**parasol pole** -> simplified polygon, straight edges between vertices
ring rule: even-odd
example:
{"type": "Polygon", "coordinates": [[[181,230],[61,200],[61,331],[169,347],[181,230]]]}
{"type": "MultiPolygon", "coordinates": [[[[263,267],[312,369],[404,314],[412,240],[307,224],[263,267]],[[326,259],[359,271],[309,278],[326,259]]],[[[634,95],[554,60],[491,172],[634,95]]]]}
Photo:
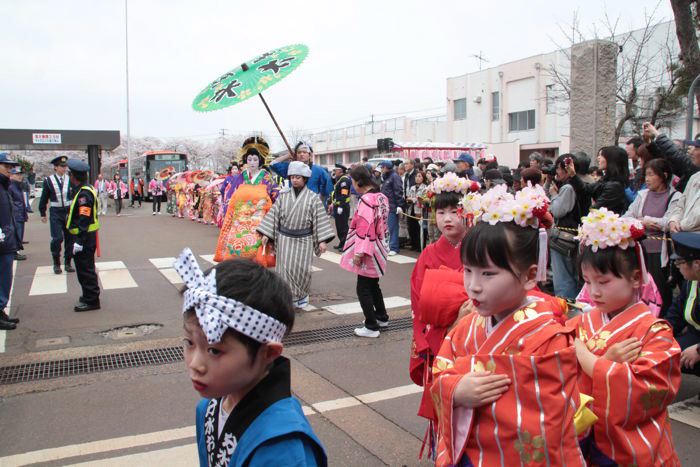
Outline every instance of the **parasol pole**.
{"type": "MultiPolygon", "coordinates": [[[[282,130],[276,120],[267,103],[260,92],[258,95],[262,101],[267,111],[276,127],[286,146],[291,156],[294,153],[284,134],[282,130]]],[[[249,66],[245,63],[241,65],[242,70],[245,71],[249,70],[249,66]]]]}

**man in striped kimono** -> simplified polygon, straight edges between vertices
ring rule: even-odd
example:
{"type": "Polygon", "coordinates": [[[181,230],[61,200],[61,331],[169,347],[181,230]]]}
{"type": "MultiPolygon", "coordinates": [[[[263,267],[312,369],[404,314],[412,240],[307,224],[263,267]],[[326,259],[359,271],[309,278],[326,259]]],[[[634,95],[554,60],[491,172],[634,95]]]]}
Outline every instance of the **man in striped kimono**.
{"type": "Polygon", "coordinates": [[[263,237],[263,245],[267,247],[268,241],[274,242],[277,256],[275,270],[291,287],[297,308],[305,308],[309,303],[309,295],[311,279],[311,266],[314,252],[319,255],[325,252],[327,245],[335,236],[325,210],[318,195],[307,188],[306,183],[311,175],[311,169],[303,162],[296,161],[289,163],[288,174],[292,186],[289,191],[281,193],[277,201],[263,219],[257,230],[263,237]]]}

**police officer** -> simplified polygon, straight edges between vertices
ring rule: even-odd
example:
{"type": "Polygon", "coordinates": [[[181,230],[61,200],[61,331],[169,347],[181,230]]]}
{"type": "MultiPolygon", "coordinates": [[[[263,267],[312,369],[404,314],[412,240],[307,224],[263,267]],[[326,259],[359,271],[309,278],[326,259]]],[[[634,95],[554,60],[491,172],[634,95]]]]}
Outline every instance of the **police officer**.
{"type": "Polygon", "coordinates": [[[350,212],[350,204],[352,183],[349,176],[346,174],[347,169],[343,164],[335,164],[334,173],[336,180],[333,191],[331,195],[331,205],[329,208],[335,220],[336,228],[339,240],[339,244],[333,248],[342,252],[348,232],[348,224],[350,212]]]}
{"type": "Polygon", "coordinates": [[[671,258],[685,279],[680,286],[680,292],[674,299],[665,316],[668,322],[672,325],[675,338],[682,350],[680,363],[682,371],[700,376],[700,238],[700,232],[681,232],[672,234],[674,253],[671,258]]]}
{"type": "Polygon", "coordinates": [[[70,171],[70,181],[75,188],[76,194],[71,204],[67,218],[66,227],[72,237],[73,243],[72,251],[74,256],[78,280],[82,288],[82,294],[77,305],[73,308],[75,312],[81,312],[101,309],[99,298],[100,292],[94,259],[97,242],[97,232],[100,226],[98,218],[98,196],[93,187],[88,184],[89,165],[81,160],[71,159],[66,162],[70,171]]]}
{"type": "Polygon", "coordinates": [[[42,193],[39,203],[39,210],[42,222],[47,223],[46,206],[49,204],[51,242],[50,247],[54,265],[53,269],[55,274],[61,274],[60,256],[61,252],[61,244],[64,243],[64,262],[66,272],[76,272],[71,265],[72,247],[66,227],[66,218],[73,194],[67,173],[67,156],[59,156],[50,161],[54,166],[55,174],[45,179],[43,185],[42,193]]]}

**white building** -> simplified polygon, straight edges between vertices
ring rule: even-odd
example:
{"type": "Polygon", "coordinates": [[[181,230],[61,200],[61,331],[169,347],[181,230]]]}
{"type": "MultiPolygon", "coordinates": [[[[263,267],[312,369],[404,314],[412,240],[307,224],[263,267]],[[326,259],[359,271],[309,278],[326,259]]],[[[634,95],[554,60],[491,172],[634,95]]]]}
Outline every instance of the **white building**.
{"type": "Polygon", "coordinates": [[[371,158],[377,154],[377,140],[383,138],[391,138],[395,141],[446,141],[446,115],[415,119],[404,117],[400,117],[383,120],[373,120],[366,123],[314,133],[310,138],[314,151],[314,163],[330,167],[336,163],[351,164],[359,161],[364,157],[371,158]]]}
{"type": "MultiPolygon", "coordinates": [[[[488,151],[496,154],[500,163],[514,167],[535,150],[552,157],[569,151],[569,125],[568,102],[560,101],[561,89],[549,70],[553,67],[565,74],[569,74],[570,66],[567,51],[555,51],[503,64],[483,70],[447,79],[447,136],[449,141],[482,141],[488,145],[488,151]]],[[[666,76],[664,53],[677,57],[678,45],[675,36],[675,22],[664,22],[654,28],[642,59],[646,81],[649,85],[662,84],[666,76]]],[[[636,43],[641,40],[643,29],[616,36],[613,40],[621,45],[626,35],[632,36],[622,49],[618,64],[618,75],[624,75],[624,67],[629,64],[632,55],[637,50],[636,43]]],[[[683,137],[686,119],[682,118],[672,122],[666,122],[672,137],[683,137]]],[[[649,101],[654,89],[639,89],[641,114],[654,103],[649,101]]]]}

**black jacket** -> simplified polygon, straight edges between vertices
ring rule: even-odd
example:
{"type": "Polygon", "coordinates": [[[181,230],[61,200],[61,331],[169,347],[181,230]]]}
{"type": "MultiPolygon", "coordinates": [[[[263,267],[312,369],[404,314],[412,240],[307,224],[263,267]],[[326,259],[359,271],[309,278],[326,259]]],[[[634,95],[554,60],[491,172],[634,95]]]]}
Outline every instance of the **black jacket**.
{"type": "Polygon", "coordinates": [[[601,180],[597,182],[588,184],[583,182],[577,174],[569,180],[577,195],[582,195],[593,199],[591,206],[592,209],[598,209],[604,207],[622,216],[626,212],[628,205],[625,193],[625,186],[622,182],[613,180],[601,180]]]}
{"type": "Polygon", "coordinates": [[[679,177],[680,181],[676,187],[677,190],[683,192],[690,177],[697,172],[700,168],[695,165],[690,157],[679,147],[665,135],[659,134],[655,140],[649,146],[649,152],[653,155],[665,158],[670,163],[673,174],[679,177]]]}
{"type": "Polygon", "coordinates": [[[9,192],[10,179],[6,176],[0,173],[0,228],[4,236],[4,240],[0,244],[0,255],[13,254],[21,249],[20,240],[18,235],[14,213],[14,208],[11,196],[9,192]]]}
{"type": "Polygon", "coordinates": [[[383,194],[388,198],[390,210],[393,212],[398,207],[405,208],[405,201],[402,183],[400,176],[393,170],[389,172],[382,174],[382,180],[381,193],[383,194]]]}
{"type": "Polygon", "coordinates": [[[25,222],[28,220],[27,207],[25,201],[24,194],[22,188],[22,182],[10,180],[9,190],[14,207],[14,216],[16,222],[25,222]]]}

